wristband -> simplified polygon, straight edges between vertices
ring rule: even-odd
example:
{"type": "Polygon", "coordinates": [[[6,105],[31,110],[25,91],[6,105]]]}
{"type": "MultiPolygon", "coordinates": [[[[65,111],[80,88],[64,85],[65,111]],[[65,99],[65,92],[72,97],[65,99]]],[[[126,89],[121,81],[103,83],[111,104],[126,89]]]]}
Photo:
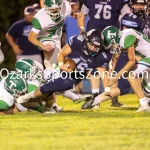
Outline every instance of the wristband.
{"type": "Polygon", "coordinates": [[[106,87],[104,91],[106,92],[110,92],[110,87],[106,87]]]}
{"type": "Polygon", "coordinates": [[[85,27],[83,26],[79,28],[82,30],[85,31],[85,27]]]}
{"type": "Polygon", "coordinates": [[[59,62],[58,65],[60,67],[65,63],[63,62],[59,62]]]}

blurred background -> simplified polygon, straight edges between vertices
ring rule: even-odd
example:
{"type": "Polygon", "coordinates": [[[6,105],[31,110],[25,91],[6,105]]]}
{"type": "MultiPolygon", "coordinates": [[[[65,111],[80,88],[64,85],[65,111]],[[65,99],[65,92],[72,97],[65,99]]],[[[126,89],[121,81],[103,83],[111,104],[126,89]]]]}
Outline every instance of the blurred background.
{"type": "Polygon", "coordinates": [[[8,1],[4,0],[0,0],[0,13],[1,11],[0,18],[0,38],[3,54],[4,52],[5,59],[3,63],[1,64],[0,65],[0,69],[3,68],[7,68],[9,70],[13,70],[16,59],[15,55],[6,40],[5,35],[11,25],[16,21],[23,18],[24,16],[24,9],[26,6],[33,5],[35,3],[39,3],[39,0],[12,0],[8,1]]]}

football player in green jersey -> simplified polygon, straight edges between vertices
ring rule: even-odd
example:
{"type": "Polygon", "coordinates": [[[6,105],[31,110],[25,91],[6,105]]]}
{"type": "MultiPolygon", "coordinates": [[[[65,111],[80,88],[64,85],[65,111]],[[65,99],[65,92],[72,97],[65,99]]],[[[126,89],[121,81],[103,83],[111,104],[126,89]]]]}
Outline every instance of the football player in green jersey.
{"type": "MultiPolygon", "coordinates": [[[[110,74],[115,70],[115,66],[119,57],[120,53],[123,51],[127,51],[128,55],[128,61],[124,67],[119,71],[115,77],[112,77],[112,74],[111,74],[111,78],[108,81],[108,86],[105,90],[105,92],[98,96],[94,98],[94,100],[89,101],[85,106],[85,108],[90,108],[101,102],[109,99],[116,96],[120,95],[122,91],[120,90],[119,86],[117,87],[113,87],[114,84],[122,77],[127,78],[132,88],[138,97],[140,101],[140,108],[137,110],[138,112],[143,111],[150,111],[150,109],[149,105],[150,99],[145,96],[138,78],[140,74],[145,73],[145,71],[149,72],[150,71],[149,66],[150,68],[150,40],[146,38],[146,36],[140,33],[133,29],[126,29],[122,31],[121,31],[115,27],[111,26],[109,26],[104,29],[102,33],[105,46],[106,49],[110,50],[111,53],[113,53],[112,59],[109,66],[110,66],[109,70],[110,74]],[[136,63],[135,55],[139,55],[143,58],[137,62],[136,63]]],[[[146,83],[145,86],[147,85],[146,83]]]]}
{"type": "Polygon", "coordinates": [[[45,67],[50,70],[52,66],[52,64],[57,62],[57,56],[59,52],[61,49],[61,41],[62,29],[64,21],[64,19],[66,15],[66,7],[67,7],[65,2],[66,1],[62,2],[59,0],[44,0],[44,8],[43,8],[40,10],[38,12],[34,17],[32,22],[33,26],[28,38],[31,43],[39,47],[39,48],[43,50],[45,59],[44,62],[45,67]]]}

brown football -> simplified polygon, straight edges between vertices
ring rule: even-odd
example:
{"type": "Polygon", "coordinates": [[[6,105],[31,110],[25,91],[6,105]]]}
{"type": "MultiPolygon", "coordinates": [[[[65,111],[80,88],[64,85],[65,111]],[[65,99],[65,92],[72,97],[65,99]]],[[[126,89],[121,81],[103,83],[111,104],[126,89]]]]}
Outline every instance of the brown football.
{"type": "Polygon", "coordinates": [[[73,71],[76,69],[76,64],[74,60],[69,58],[66,58],[64,61],[65,65],[67,63],[69,63],[68,68],[69,69],[73,71]]]}

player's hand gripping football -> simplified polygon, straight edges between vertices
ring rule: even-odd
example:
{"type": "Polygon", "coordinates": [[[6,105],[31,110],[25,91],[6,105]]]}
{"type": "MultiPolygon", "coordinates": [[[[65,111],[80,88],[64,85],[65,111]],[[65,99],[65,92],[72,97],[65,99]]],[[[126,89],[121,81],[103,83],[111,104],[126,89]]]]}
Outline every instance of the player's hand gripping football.
{"type": "Polygon", "coordinates": [[[70,70],[69,67],[69,62],[64,64],[59,68],[63,71],[68,72],[72,72],[71,68],[70,70]]]}

